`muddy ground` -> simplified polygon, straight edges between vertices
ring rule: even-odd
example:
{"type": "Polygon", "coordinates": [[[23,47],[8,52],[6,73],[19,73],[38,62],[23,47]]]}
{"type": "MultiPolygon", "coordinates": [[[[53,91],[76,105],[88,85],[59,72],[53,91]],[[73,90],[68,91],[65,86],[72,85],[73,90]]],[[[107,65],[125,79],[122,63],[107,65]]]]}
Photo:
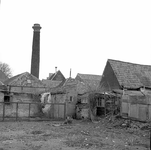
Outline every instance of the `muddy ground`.
{"type": "Polygon", "coordinates": [[[143,129],[141,123],[133,123],[129,128],[121,126],[121,120],[119,121],[110,122],[105,120],[101,120],[93,123],[89,121],[79,121],[75,120],[70,124],[64,124],[60,121],[42,121],[38,122],[34,121],[27,122],[29,121],[14,122],[8,121],[4,122],[0,122],[0,150],[149,150],[149,132],[148,127],[147,129],[143,123],[143,129]]]}

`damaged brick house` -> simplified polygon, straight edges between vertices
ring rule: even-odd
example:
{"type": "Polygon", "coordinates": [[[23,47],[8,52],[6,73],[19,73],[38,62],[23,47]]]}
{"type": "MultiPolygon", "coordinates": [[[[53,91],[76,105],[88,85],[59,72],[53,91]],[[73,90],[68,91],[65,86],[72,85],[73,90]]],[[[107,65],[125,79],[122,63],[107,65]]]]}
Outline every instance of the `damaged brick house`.
{"type": "Polygon", "coordinates": [[[120,103],[120,112],[122,116],[126,116],[132,118],[145,121],[146,120],[151,118],[151,109],[150,105],[151,101],[150,95],[151,87],[151,66],[147,65],[143,65],[126,62],[109,59],[108,59],[105,67],[99,87],[100,92],[109,92],[107,91],[113,92],[120,95],[121,98],[120,103]]]}
{"type": "Polygon", "coordinates": [[[81,82],[76,80],[76,79],[69,77],[58,86],[55,88],[51,89],[52,100],[53,102],[66,103],[66,115],[69,116],[75,117],[75,113],[76,109],[75,111],[76,106],[78,93],[85,93],[87,91],[87,87],[86,84],[85,84],[81,82]]]}
{"type": "MultiPolygon", "coordinates": [[[[31,74],[27,72],[20,74],[13,77],[5,81],[4,83],[7,87],[7,88],[4,94],[4,97],[1,97],[0,101],[6,103],[5,109],[6,111],[5,115],[7,116],[11,116],[15,114],[16,112],[16,104],[12,103],[14,102],[25,103],[40,102],[39,93],[43,92],[47,90],[46,86],[37,78],[31,74]]],[[[28,116],[29,111],[28,110],[29,105],[22,104],[18,104],[18,116],[28,116]]],[[[31,116],[36,114],[39,110],[37,105],[31,105],[31,110],[30,114],[31,116]]],[[[2,116],[2,110],[4,109],[0,109],[1,110],[0,113],[2,116]]],[[[0,104],[1,105],[0,107],[2,107],[2,104],[0,104]]]]}
{"type": "MultiPolygon", "coordinates": [[[[85,92],[80,92],[80,91],[79,89],[78,95],[78,99],[76,107],[76,117],[79,119],[83,118],[87,119],[85,118],[90,118],[90,111],[89,96],[91,93],[95,93],[96,95],[98,88],[101,78],[101,75],[84,74],[78,73],[75,79],[80,82],[85,84],[86,85],[85,88],[86,86],[85,92]]],[[[100,101],[100,99],[101,98],[97,97],[98,101],[100,101]]],[[[98,104],[102,104],[104,103],[100,103],[98,104]]]]}

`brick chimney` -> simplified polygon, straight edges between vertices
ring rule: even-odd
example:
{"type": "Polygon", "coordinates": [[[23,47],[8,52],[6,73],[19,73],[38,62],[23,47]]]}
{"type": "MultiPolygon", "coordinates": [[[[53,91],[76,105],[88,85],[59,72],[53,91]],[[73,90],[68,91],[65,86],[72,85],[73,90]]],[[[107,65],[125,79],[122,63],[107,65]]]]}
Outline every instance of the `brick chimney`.
{"type": "Polygon", "coordinates": [[[31,74],[38,78],[39,78],[39,72],[40,58],[40,28],[41,30],[40,24],[34,24],[34,26],[32,28],[34,29],[33,36],[33,40],[32,51],[31,66],[31,74]]]}

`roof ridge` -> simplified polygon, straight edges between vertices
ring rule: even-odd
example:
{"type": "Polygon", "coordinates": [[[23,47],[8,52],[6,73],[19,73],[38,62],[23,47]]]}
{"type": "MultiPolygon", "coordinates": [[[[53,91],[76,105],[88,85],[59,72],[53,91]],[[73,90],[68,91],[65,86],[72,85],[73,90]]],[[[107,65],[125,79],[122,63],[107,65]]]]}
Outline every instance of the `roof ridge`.
{"type": "Polygon", "coordinates": [[[94,74],[89,74],[79,73],[76,75],[92,75],[96,76],[100,76],[102,75],[94,74]]]}
{"type": "Polygon", "coordinates": [[[150,66],[151,68],[151,65],[142,64],[129,62],[125,61],[117,60],[112,59],[108,59],[108,61],[114,61],[124,63],[135,65],[146,66],[150,66]]]}

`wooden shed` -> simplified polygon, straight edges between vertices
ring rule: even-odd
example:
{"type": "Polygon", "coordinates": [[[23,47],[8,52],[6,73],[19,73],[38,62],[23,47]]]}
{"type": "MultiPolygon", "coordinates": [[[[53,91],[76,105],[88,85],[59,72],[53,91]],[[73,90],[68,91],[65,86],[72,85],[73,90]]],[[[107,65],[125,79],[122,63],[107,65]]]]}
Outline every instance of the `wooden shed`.
{"type": "Polygon", "coordinates": [[[116,60],[108,59],[105,67],[103,72],[102,79],[101,79],[99,87],[99,91],[103,92],[112,91],[119,92],[121,96],[121,112],[122,116],[126,115],[128,117],[143,121],[150,119],[150,114],[151,110],[150,106],[151,78],[151,66],[149,65],[136,64],[134,63],[120,61],[116,60]]]}
{"type": "Polygon", "coordinates": [[[124,117],[128,117],[136,120],[143,121],[147,121],[151,119],[151,91],[147,91],[147,89],[145,92],[137,91],[125,91],[123,95],[122,96],[121,111],[121,115],[124,117]]]}

